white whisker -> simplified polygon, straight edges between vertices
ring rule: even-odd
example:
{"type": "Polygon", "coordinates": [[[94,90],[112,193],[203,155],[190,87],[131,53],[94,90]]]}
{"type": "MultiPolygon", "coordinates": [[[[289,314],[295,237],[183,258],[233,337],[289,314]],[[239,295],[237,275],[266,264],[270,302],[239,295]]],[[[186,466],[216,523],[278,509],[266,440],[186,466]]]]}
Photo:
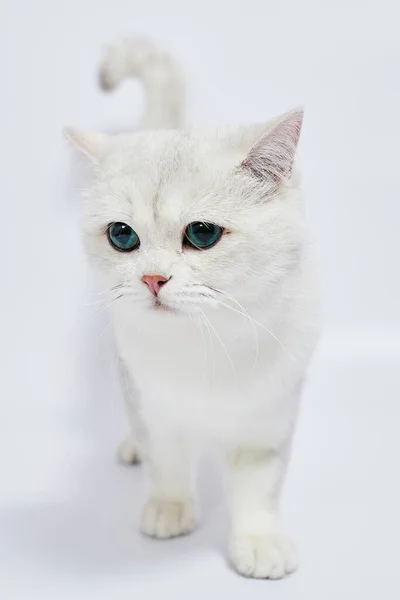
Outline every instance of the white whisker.
{"type": "Polygon", "coordinates": [[[258,332],[255,326],[255,322],[250,316],[247,310],[232,296],[227,293],[222,291],[215,288],[212,288],[214,292],[225,296],[229,299],[236,303],[242,311],[242,315],[244,318],[248,318],[253,327],[253,331],[255,338],[255,356],[253,364],[251,369],[251,373],[253,373],[257,363],[259,355],[259,337],[258,332]]]}
{"type": "MultiPolygon", "coordinates": [[[[232,311],[242,315],[248,319],[252,323],[260,327],[270,335],[293,360],[297,360],[295,356],[294,356],[280,339],[269,329],[263,324],[258,321],[251,316],[241,303],[236,300],[233,296],[219,289],[209,286],[211,290],[218,294],[223,296],[235,303],[239,308],[239,310],[234,308],[227,304],[219,301],[220,305],[225,307],[232,311]]],[[[259,341],[257,341],[257,345],[259,349],[259,341]]],[[[257,356],[259,350],[257,348],[257,356]]]]}
{"type": "MultiPolygon", "coordinates": [[[[207,329],[208,338],[212,353],[212,371],[211,388],[212,388],[215,380],[216,372],[216,356],[211,329],[208,321],[204,319],[204,323],[207,329]]],[[[200,314],[199,317],[199,323],[202,327],[202,322],[200,314]]],[[[197,311],[200,312],[198,308],[197,307],[197,311]]]]}
{"type": "Polygon", "coordinates": [[[223,349],[227,357],[233,371],[236,375],[236,370],[234,366],[233,362],[229,353],[221,338],[213,325],[204,312],[200,307],[199,309],[198,309],[210,326],[215,335],[223,349]]]}
{"type": "Polygon", "coordinates": [[[294,360],[296,360],[295,356],[294,356],[277,336],[270,330],[265,326],[253,318],[249,315],[244,313],[241,311],[236,309],[225,303],[221,302],[221,305],[236,313],[240,314],[248,318],[252,322],[260,327],[264,330],[280,345],[282,349],[286,351],[290,357],[294,360]]]}
{"type": "Polygon", "coordinates": [[[112,319],[110,319],[104,328],[99,337],[99,342],[102,339],[105,334],[109,329],[112,324],[112,319]]]}

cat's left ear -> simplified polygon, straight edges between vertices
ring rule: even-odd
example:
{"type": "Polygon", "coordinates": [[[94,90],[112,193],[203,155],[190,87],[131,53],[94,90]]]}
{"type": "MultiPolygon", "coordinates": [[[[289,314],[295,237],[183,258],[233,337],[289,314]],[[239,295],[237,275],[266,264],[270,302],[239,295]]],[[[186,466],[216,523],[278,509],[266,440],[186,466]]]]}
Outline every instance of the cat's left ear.
{"type": "Polygon", "coordinates": [[[71,127],[65,127],[63,131],[64,135],[72,145],[89,158],[95,164],[97,164],[106,151],[109,141],[109,139],[107,135],[96,133],[82,131],[71,127]]]}
{"type": "Polygon", "coordinates": [[[304,112],[303,109],[296,109],[275,120],[272,126],[267,126],[265,131],[252,147],[242,164],[243,167],[249,170],[256,176],[261,179],[272,179],[277,183],[289,178],[291,174],[301,130],[304,112]]]}

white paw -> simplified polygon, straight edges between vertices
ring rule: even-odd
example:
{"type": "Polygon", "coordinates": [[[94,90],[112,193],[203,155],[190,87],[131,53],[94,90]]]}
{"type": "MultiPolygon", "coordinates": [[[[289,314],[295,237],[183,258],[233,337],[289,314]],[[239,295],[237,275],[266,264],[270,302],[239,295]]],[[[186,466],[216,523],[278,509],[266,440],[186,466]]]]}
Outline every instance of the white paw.
{"type": "Polygon", "coordinates": [[[193,500],[171,501],[152,499],[145,504],[142,514],[141,521],[141,532],[152,537],[163,539],[188,534],[195,528],[197,521],[197,517],[195,504],[193,500]]]}
{"type": "Polygon", "coordinates": [[[298,562],[297,553],[294,544],[289,537],[279,534],[270,534],[272,535],[249,536],[238,536],[231,539],[229,550],[230,559],[233,565],[238,572],[246,577],[261,578],[279,579],[295,571],[298,566],[298,562]]]}
{"type": "Polygon", "coordinates": [[[135,464],[140,462],[136,444],[133,438],[129,436],[119,445],[117,453],[118,457],[120,461],[126,464],[135,464]]]}

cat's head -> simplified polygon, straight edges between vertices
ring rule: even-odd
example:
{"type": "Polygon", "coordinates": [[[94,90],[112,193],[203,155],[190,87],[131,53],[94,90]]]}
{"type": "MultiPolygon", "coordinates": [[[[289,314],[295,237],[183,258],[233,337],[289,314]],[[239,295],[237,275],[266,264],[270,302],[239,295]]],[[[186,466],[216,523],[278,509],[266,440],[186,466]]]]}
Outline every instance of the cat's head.
{"type": "Polygon", "coordinates": [[[86,199],[84,222],[85,243],[90,257],[108,276],[118,295],[122,295],[139,307],[177,312],[197,311],[208,304],[237,306],[262,302],[298,265],[303,238],[301,211],[297,178],[293,173],[293,164],[301,127],[303,113],[299,109],[263,125],[188,131],[149,131],[126,135],[111,136],[84,133],[73,129],[66,129],[66,136],[95,164],[95,182],[86,199]]]}

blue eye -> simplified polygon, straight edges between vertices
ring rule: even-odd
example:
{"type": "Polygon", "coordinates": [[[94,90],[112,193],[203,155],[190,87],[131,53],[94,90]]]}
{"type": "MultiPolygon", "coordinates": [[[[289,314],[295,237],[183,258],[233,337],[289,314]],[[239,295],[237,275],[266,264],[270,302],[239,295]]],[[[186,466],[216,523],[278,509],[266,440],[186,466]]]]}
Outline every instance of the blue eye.
{"type": "Polygon", "coordinates": [[[129,252],[134,250],[138,248],[140,244],[139,238],[135,231],[128,225],[124,223],[120,222],[111,223],[107,229],[107,233],[110,244],[117,250],[125,252],[129,252]]]}
{"type": "Polygon", "coordinates": [[[200,222],[193,222],[188,225],[185,231],[184,238],[184,243],[186,243],[197,249],[206,249],[211,247],[217,243],[223,234],[223,228],[215,224],[200,222]]]}

